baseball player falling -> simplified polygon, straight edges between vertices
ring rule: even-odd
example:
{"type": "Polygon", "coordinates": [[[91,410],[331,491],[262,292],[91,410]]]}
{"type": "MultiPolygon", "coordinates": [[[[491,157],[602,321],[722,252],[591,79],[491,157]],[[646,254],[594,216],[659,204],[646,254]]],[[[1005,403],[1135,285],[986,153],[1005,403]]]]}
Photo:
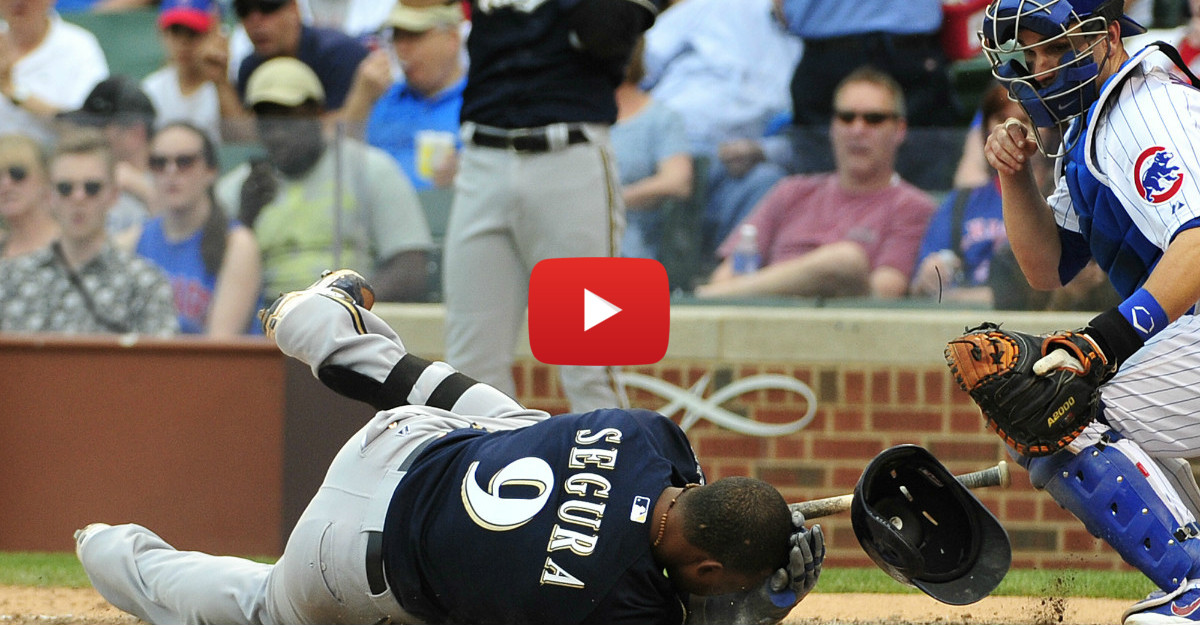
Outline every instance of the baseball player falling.
{"type": "Polygon", "coordinates": [[[92,524],[76,533],[77,553],[94,587],[114,606],[152,623],[667,623],[779,622],[816,585],[825,551],[820,526],[807,527],[772,486],[750,478],[726,478],[708,485],[684,433],[670,419],[646,410],[608,409],[556,417],[524,407],[492,387],[406,352],[395,332],[368,310],[374,295],[356,273],[339,270],[305,290],[284,295],[262,316],[266,333],[284,353],[305,362],[325,385],[381,411],[338,452],[321,487],[298,521],[277,564],[177,550],[143,526],[92,524]]]}
{"type": "Polygon", "coordinates": [[[1186,460],[1200,455],[1200,317],[1194,316],[1200,289],[1200,185],[1200,81],[1186,70],[1173,47],[1156,42],[1130,56],[1121,38],[1146,30],[1123,14],[1121,0],[995,0],[987,7],[981,37],[994,74],[1028,113],[1038,132],[1012,118],[992,130],[984,146],[988,161],[1000,174],[1004,219],[1013,252],[1032,287],[1049,290],[1065,284],[1092,258],[1102,267],[1125,300],[1078,331],[1055,334],[1024,345],[990,326],[950,343],[947,355],[960,378],[988,362],[1021,361],[1021,345],[1033,350],[1033,372],[1045,379],[1079,378],[1092,393],[1061,395],[1034,417],[995,389],[979,395],[970,380],[964,382],[1035,483],[1161,588],[1124,613],[1127,625],[1200,621],[1200,492],[1186,460]],[[1057,187],[1047,200],[1039,196],[1029,164],[1038,149],[1057,158],[1057,187]],[[1046,138],[1052,126],[1062,135],[1060,147],[1046,138]]]}

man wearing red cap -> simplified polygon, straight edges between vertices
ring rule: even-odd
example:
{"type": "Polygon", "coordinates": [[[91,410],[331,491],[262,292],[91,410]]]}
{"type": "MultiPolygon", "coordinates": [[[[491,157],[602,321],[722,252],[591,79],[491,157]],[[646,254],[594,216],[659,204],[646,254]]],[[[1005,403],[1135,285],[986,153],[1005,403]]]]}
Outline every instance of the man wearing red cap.
{"type": "Polygon", "coordinates": [[[223,68],[218,68],[217,80],[213,80],[213,72],[206,72],[202,57],[202,51],[209,38],[217,35],[216,27],[219,23],[219,10],[214,0],[163,0],[158,17],[158,25],[168,64],[146,77],[142,83],[142,89],[152,101],[157,112],[156,127],[171,121],[188,121],[207,132],[215,140],[221,139],[221,118],[226,115],[235,115],[241,113],[241,104],[236,92],[224,75],[223,68]]]}

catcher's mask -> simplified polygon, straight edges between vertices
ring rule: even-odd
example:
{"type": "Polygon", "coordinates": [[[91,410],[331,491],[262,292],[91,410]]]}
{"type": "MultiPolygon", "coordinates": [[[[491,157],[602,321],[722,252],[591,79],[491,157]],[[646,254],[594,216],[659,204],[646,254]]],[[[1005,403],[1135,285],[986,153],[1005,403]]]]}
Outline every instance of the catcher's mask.
{"type": "MultiPolygon", "coordinates": [[[[1037,128],[1062,125],[1085,113],[1099,94],[1099,67],[1093,58],[1093,50],[1105,44],[1104,36],[1109,22],[1121,22],[1122,36],[1144,33],[1146,29],[1123,14],[1123,0],[994,0],[986,9],[981,33],[982,47],[991,64],[993,75],[1009,89],[1010,97],[1023,107],[1037,128]],[[1066,49],[1055,66],[1035,74],[1024,58],[1027,52],[1039,47],[1054,51],[1056,47],[1066,49]],[[1018,41],[1018,32],[1030,31],[1043,37],[1027,46],[1018,41]]],[[[1034,134],[1044,154],[1054,157],[1043,144],[1040,133],[1034,134]]]]}
{"type": "Polygon", "coordinates": [[[892,447],[879,454],[866,468],[855,489],[851,510],[851,520],[855,534],[864,550],[880,568],[901,583],[913,585],[938,601],[953,605],[967,605],[986,597],[1004,577],[1011,563],[1011,549],[1007,534],[992,513],[931,454],[919,446],[907,444],[892,447]]]}

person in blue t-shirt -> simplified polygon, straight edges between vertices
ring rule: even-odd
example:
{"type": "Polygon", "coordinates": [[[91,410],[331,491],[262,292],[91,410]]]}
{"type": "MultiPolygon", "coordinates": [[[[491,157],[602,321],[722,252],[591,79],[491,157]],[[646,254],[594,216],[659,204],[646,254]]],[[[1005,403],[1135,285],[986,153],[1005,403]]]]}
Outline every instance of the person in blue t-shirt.
{"type": "Polygon", "coordinates": [[[392,154],[412,183],[416,191],[451,187],[456,169],[456,154],[462,143],[458,139],[459,117],[466,80],[462,43],[463,12],[460,6],[410,7],[397,3],[385,23],[391,30],[391,50],[375,50],[360,66],[342,112],[347,121],[365,124],[365,141],[392,154]],[[403,78],[393,83],[393,62],[398,62],[403,78]],[[436,142],[422,146],[422,138],[431,135],[436,142]]]}
{"type": "Polygon", "coordinates": [[[112,604],[152,623],[636,623],[778,623],[816,585],[825,552],[820,526],[807,527],[772,486],[754,479],[733,476],[708,484],[683,431],[668,418],[647,410],[605,409],[556,417],[526,408],[494,388],[459,373],[444,362],[430,362],[407,352],[395,332],[362,305],[373,301],[372,291],[355,272],[332,272],[306,290],[285,294],[262,314],[264,329],[284,353],[307,363],[326,386],[381,410],[336,456],[321,487],[293,529],[282,558],[275,565],[177,550],[143,526],[92,524],[76,533],[77,553],[93,585],[112,604]]]}
{"type": "Polygon", "coordinates": [[[185,122],[174,122],[159,130],[151,145],[149,164],[156,192],[163,205],[163,213],[151,219],[135,234],[136,252],[156,263],[171,281],[181,332],[225,337],[246,333],[252,329],[253,314],[258,305],[261,288],[261,264],[258,245],[250,229],[225,214],[213,196],[213,184],[219,172],[216,149],[211,137],[200,128],[185,122]]]}

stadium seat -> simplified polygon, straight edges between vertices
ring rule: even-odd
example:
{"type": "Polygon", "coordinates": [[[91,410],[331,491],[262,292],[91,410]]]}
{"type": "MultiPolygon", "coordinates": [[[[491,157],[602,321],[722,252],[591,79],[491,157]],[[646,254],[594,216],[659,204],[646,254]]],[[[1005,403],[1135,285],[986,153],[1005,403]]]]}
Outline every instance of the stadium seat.
{"type": "Polygon", "coordinates": [[[163,47],[158,37],[157,8],[144,8],[110,13],[76,12],[63,14],[63,20],[82,26],[96,36],[106,57],[111,74],[129,76],[139,81],[165,63],[163,47]]]}
{"type": "Polygon", "coordinates": [[[453,188],[440,188],[434,187],[417,192],[425,214],[434,242],[440,245],[444,239],[449,219],[450,210],[453,200],[453,188]]]}
{"type": "Polygon", "coordinates": [[[453,197],[453,188],[433,188],[417,192],[426,217],[433,241],[433,247],[429,254],[426,298],[426,302],[441,302],[443,294],[441,277],[444,243],[453,197]]]}
{"type": "Polygon", "coordinates": [[[659,257],[667,271],[669,283],[672,290],[680,289],[690,293],[698,280],[706,276],[712,269],[713,263],[709,260],[702,259],[702,225],[707,199],[709,157],[702,155],[693,155],[693,183],[691,197],[685,200],[672,199],[664,202],[661,209],[662,217],[659,257]]]}
{"type": "Polygon", "coordinates": [[[239,165],[248,161],[253,157],[264,156],[265,150],[258,142],[226,142],[219,145],[218,152],[221,174],[225,174],[239,165]]]}

